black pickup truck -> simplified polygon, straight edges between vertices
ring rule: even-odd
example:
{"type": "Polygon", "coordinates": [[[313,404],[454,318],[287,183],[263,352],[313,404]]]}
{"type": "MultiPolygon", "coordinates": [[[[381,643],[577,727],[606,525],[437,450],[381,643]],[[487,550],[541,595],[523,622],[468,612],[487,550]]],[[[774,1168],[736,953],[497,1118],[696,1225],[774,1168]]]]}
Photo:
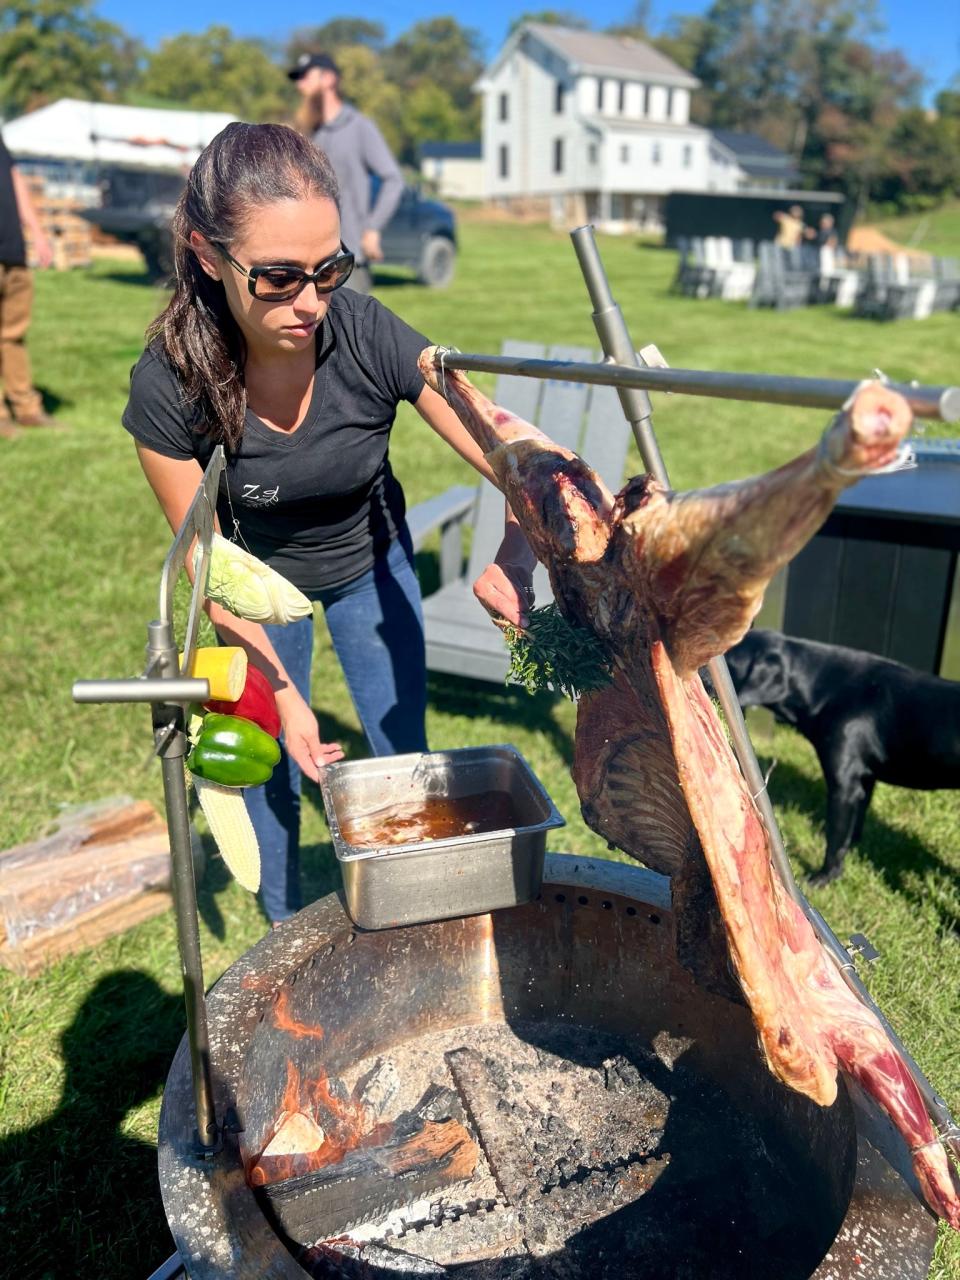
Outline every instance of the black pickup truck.
{"type": "MultiPolygon", "coordinates": [[[[182,174],[115,168],[101,173],[101,205],[85,210],[82,216],[108,234],[140,247],[150,276],[158,280],[170,277],[173,265],[170,220],[184,183],[182,174]]],[[[455,215],[448,206],[423,196],[415,187],[407,187],[389,224],[382,233],[383,266],[407,268],[415,272],[418,281],[439,289],[452,283],[457,251],[455,215]]]]}

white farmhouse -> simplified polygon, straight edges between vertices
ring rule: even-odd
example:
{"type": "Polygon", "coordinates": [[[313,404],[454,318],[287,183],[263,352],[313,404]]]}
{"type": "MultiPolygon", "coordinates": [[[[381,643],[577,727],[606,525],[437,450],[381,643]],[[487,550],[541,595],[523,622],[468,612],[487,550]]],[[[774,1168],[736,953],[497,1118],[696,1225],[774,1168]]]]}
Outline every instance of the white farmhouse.
{"type": "Polygon", "coordinates": [[[663,200],[669,191],[737,190],[744,176],[731,149],[716,145],[709,130],[689,122],[690,95],[700,82],[660,52],[641,41],[538,23],[525,23],[513,33],[476,87],[483,95],[484,192],[487,198],[510,207],[549,215],[554,222],[591,221],[609,230],[660,229],[663,200]]]}

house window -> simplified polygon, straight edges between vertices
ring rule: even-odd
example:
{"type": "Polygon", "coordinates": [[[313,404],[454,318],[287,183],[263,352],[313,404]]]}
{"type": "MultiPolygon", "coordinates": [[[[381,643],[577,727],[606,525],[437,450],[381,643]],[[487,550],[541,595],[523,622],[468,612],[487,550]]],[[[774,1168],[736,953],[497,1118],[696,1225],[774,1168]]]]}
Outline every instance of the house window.
{"type": "Polygon", "coordinates": [[[650,111],[651,90],[649,85],[645,85],[643,89],[643,117],[649,117],[650,111]]]}
{"type": "Polygon", "coordinates": [[[554,139],[553,150],[553,171],[560,174],[563,170],[563,138],[554,139]]]}
{"type": "Polygon", "coordinates": [[[555,87],[554,114],[562,114],[564,109],[565,91],[565,87],[563,83],[558,81],[555,87]]]}
{"type": "Polygon", "coordinates": [[[499,120],[504,122],[508,120],[509,116],[509,99],[506,93],[499,94],[499,120]]]}
{"type": "Polygon", "coordinates": [[[666,117],[668,120],[673,118],[673,109],[674,93],[673,89],[667,89],[666,110],[666,117]]]}
{"type": "Polygon", "coordinates": [[[652,148],[652,164],[657,165],[661,164],[662,155],[661,144],[658,142],[654,142],[652,148]]]}
{"type": "Polygon", "coordinates": [[[683,167],[687,168],[691,167],[693,155],[693,149],[691,145],[688,144],[683,147],[682,161],[683,167]]]}
{"type": "Polygon", "coordinates": [[[509,149],[507,145],[501,145],[499,148],[499,177],[506,179],[509,175],[509,149]]]}
{"type": "Polygon", "coordinates": [[[622,145],[620,149],[620,157],[621,163],[625,164],[629,163],[630,155],[630,150],[628,145],[622,145]]]}
{"type": "Polygon", "coordinates": [[[592,165],[596,164],[598,159],[598,146],[594,142],[588,145],[588,162],[592,165]]]}
{"type": "Polygon", "coordinates": [[[618,97],[618,111],[621,116],[625,113],[626,99],[626,85],[624,81],[619,82],[618,97]]]}
{"type": "Polygon", "coordinates": [[[597,112],[603,112],[604,87],[604,81],[601,76],[597,81],[597,112]]]}

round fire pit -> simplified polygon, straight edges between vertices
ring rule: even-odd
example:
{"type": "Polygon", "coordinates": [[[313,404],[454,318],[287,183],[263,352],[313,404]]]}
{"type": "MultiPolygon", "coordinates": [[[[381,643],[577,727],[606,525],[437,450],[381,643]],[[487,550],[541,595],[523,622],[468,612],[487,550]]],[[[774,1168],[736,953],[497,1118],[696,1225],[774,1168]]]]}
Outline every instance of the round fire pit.
{"type": "Polygon", "coordinates": [[[747,1010],[699,987],[675,957],[668,882],[638,867],[552,855],[538,901],[495,913],[375,932],[358,931],[334,894],[303,911],[233,964],[207,999],[217,1113],[225,1128],[223,1150],[209,1161],[196,1156],[189,1057],[182,1044],[167,1081],[160,1124],[160,1180],[169,1225],[192,1280],[257,1277],[460,1275],[491,1280],[537,1277],[809,1278],[923,1277],[928,1270],[937,1228],[899,1172],[910,1164],[901,1140],[850,1082],[826,1110],[778,1084],[763,1064],[747,1010]]]}

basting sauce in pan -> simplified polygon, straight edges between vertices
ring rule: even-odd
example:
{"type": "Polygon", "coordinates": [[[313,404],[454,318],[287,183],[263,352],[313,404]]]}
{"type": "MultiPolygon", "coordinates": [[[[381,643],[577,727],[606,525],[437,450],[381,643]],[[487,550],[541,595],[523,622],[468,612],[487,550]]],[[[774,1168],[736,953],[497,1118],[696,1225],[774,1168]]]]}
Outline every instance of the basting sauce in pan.
{"type": "Polygon", "coordinates": [[[489,791],[484,793],[454,797],[433,795],[395,804],[341,821],[341,832],[344,840],[354,847],[374,847],[415,843],[430,840],[441,840],[513,828],[522,824],[522,815],[518,812],[510,793],[505,791],[489,791]]]}

